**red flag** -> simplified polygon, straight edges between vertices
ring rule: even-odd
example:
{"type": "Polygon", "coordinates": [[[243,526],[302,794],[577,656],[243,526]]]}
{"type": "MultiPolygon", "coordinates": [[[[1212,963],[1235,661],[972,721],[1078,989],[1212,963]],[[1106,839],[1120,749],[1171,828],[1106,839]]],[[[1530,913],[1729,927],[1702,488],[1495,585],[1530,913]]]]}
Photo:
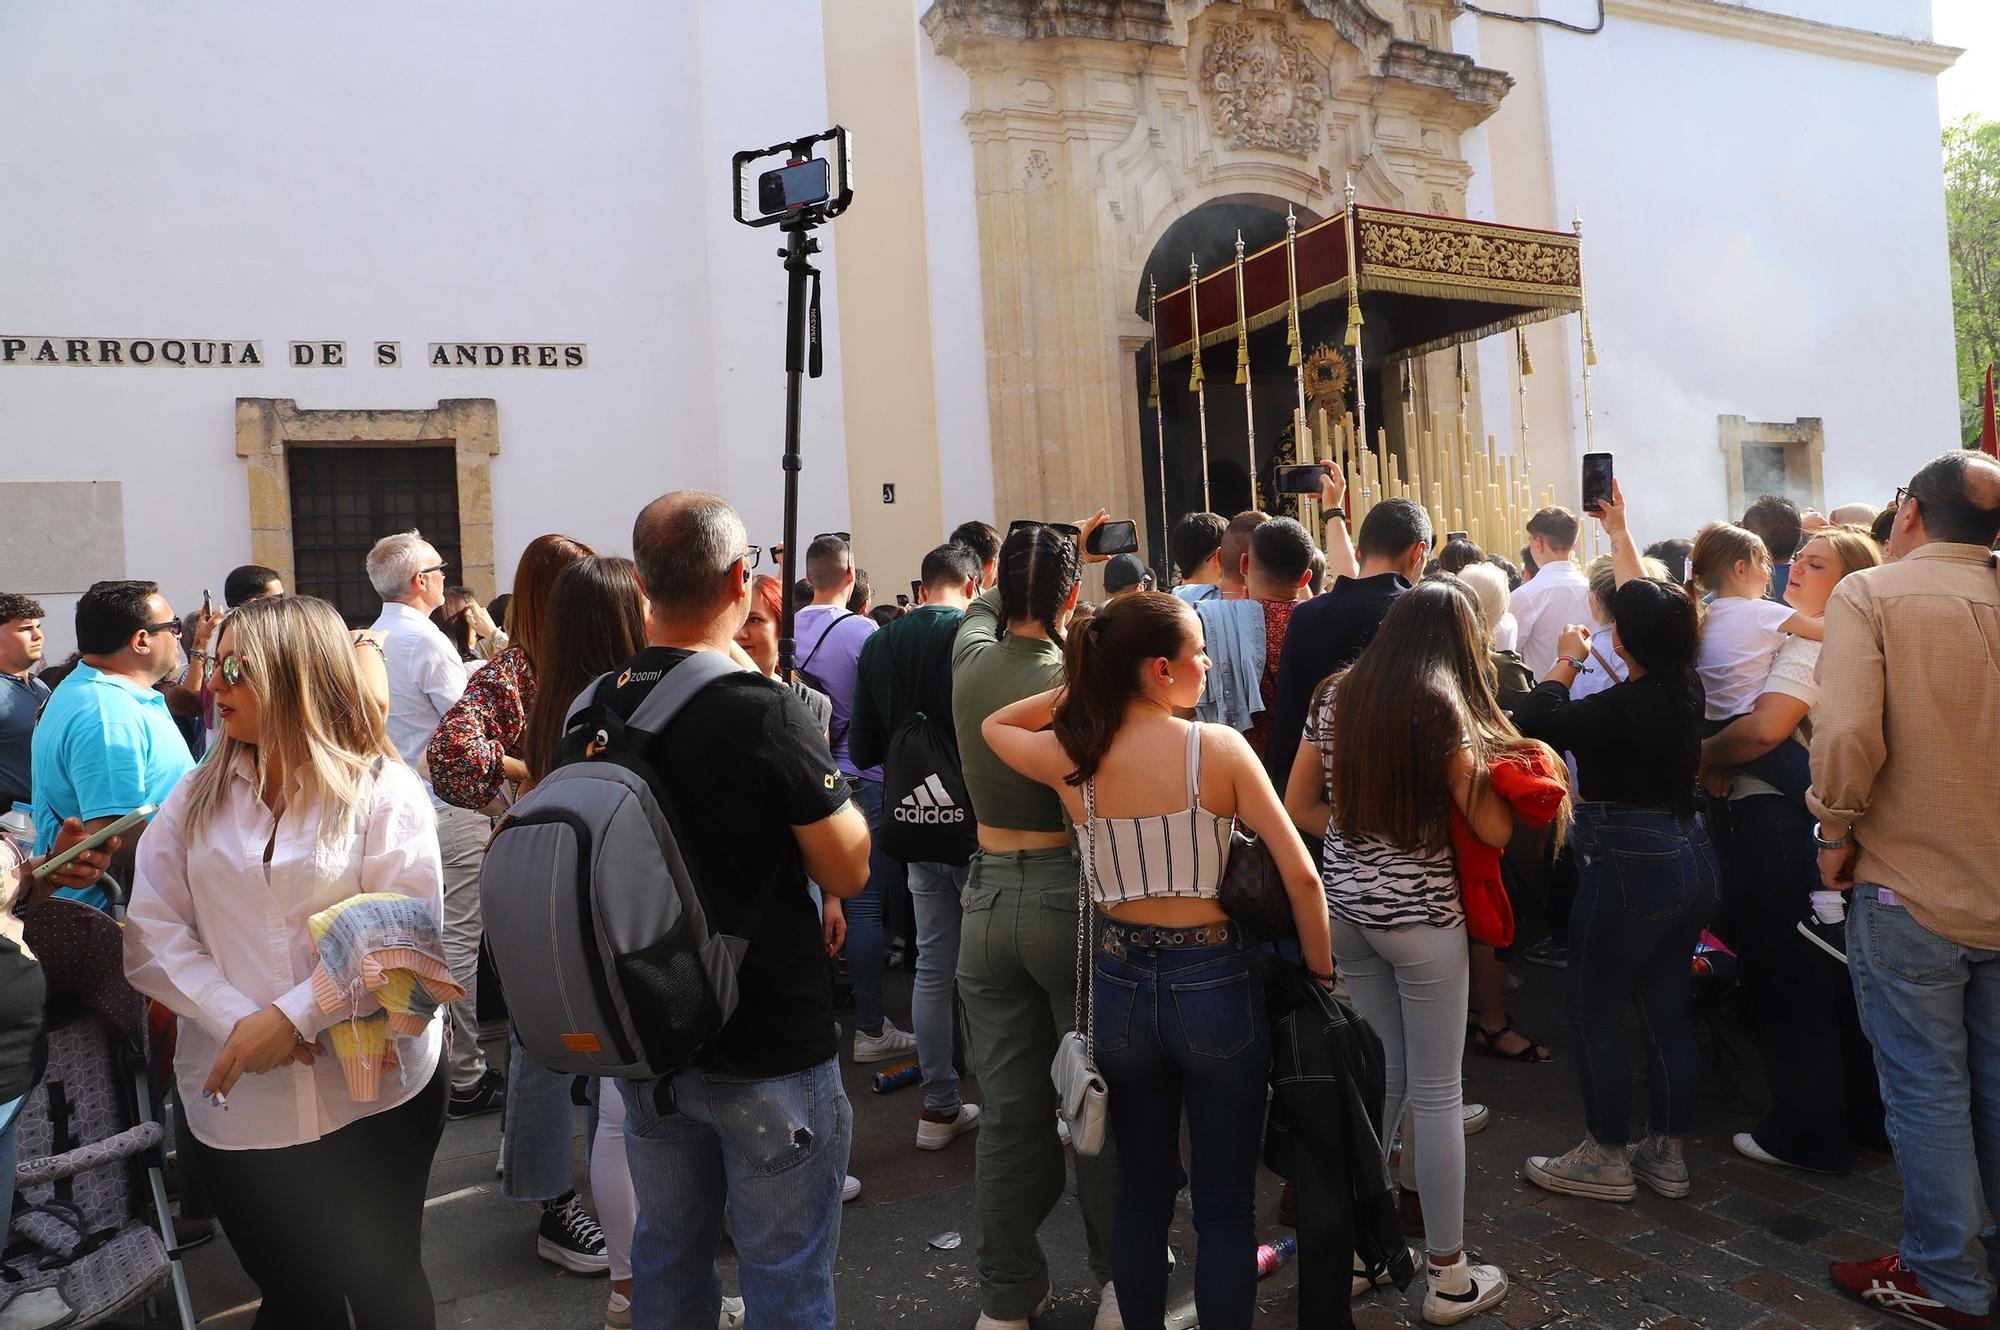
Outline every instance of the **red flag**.
{"type": "Polygon", "coordinates": [[[1981,451],[2000,460],[2000,428],[1996,428],[1996,410],[1995,365],[1989,364],[1986,374],[1983,398],[1983,424],[1981,438],[1981,451]]]}

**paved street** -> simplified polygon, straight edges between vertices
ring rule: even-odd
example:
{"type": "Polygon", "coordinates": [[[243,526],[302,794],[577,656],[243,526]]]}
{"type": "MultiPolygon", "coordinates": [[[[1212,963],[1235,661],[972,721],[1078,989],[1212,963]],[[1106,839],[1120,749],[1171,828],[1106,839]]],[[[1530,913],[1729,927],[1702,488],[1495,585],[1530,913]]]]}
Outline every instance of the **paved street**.
{"type": "MultiPolygon", "coordinates": [[[[1898,1234],[1899,1181],[1889,1158],[1871,1154],[1850,1177],[1829,1178],[1767,1168],[1735,1157],[1728,1136],[1751,1121],[1741,1104],[1706,1103],[1700,1142],[1689,1150],[1697,1187],[1689,1202],[1666,1202],[1643,1188],[1635,1205],[1619,1206],[1548,1196],[1518,1179],[1519,1162],[1526,1154],[1560,1152],[1581,1137],[1581,1117],[1560,1018],[1561,975],[1522,966],[1530,987],[1514,1000],[1518,1021],[1560,1051],[1555,1064],[1533,1067],[1469,1058],[1470,1096],[1493,1106],[1492,1126],[1469,1141],[1468,1245],[1477,1257],[1506,1269],[1515,1286],[1498,1311],[1465,1324],[1484,1330],[1573,1327],[1579,1330],[1787,1330],[1861,1330],[1886,1324],[1829,1289],[1826,1262],[1886,1252],[1898,1234]]],[[[845,1210],[839,1277],[841,1325],[969,1328],[978,1310],[971,1270],[973,1146],[968,1138],[937,1154],[911,1149],[917,1092],[874,1095],[862,1069],[848,1068],[847,1086],[856,1110],[854,1173],[864,1180],[864,1195],[845,1210]],[[937,1251],[930,1242],[951,1231],[966,1245],[937,1251]]],[[[600,1326],[606,1283],[564,1275],[534,1257],[533,1209],[502,1199],[494,1173],[498,1117],[448,1125],[431,1180],[425,1259],[440,1306],[440,1325],[495,1329],[600,1326]]],[[[1084,1263],[1081,1220],[1067,1201],[1043,1231],[1055,1270],[1056,1306],[1038,1330],[1085,1330],[1096,1296],[1084,1263]]],[[[220,1239],[189,1258],[197,1305],[207,1327],[247,1327],[252,1289],[220,1239]]],[[[1418,1326],[1416,1286],[1408,1296],[1389,1290],[1356,1306],[1360,1330],[1418,1326]]],[[[1263,1284],[1260,1324],[1284,1330],[1296,1325],[1291,1270],[1263,1284]]],[[[1259,1210],[1268,1237],[1278,1235],[1276,1180],[1266,1177],[1259,1210]]],[[[907,979],[892,971],[889,1006],[899,1022],[907,1013],[907,979]]],[[[1185,1308],[1192,1296],[1191,1262],[1181,1262],[1173,1302],[1185,1308]]],[[[1173,1242],[1191,1253],[1195,1235],[1184,1208],[1173,1242]]]]}

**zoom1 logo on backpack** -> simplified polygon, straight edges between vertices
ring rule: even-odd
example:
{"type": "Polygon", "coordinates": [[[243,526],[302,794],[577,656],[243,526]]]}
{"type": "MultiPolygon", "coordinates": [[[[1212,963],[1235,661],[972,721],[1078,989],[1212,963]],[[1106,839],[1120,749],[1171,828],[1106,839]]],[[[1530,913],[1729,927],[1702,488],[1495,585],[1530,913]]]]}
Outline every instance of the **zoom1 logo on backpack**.
{"type": "Polygon", "coordinates": [[[891,812],[896,821],[917,824],[937,824],[962,823],[966,817],[965,810],[955,804],[941,782],[937,773],[933,772],[900,801],[891,812]]]}

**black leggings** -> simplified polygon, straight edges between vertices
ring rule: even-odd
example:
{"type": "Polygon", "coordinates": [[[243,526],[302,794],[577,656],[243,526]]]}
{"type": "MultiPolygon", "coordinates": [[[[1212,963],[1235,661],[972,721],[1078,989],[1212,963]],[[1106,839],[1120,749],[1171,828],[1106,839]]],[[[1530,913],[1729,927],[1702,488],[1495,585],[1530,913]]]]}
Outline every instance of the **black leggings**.
{"type": "Polygon", "coordinates": [[[436,1325],[432,1293],[421,1260],[421,1228],[430,1166],[442,1133],[449,1082],[447,1062],[443,1057],[427,1087],[401,1105],[360,1119],[317,1141],[277,1149],[223,1150],[194,1142],[215,1210],[242,1266],[263,1294],[255,1330],[348,1330],[350,1307],[355,1330],[431,1330],[436,1325]]]}

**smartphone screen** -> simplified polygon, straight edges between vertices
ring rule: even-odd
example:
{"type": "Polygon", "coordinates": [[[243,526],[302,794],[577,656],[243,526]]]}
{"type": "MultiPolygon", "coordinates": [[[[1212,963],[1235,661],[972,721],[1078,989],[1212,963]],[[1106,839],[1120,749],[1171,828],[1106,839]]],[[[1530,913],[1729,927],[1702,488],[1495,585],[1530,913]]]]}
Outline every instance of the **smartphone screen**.
{"type": "Polygon", "coordinates": [[[1613,456],[1609,453],[1586,453],[1582,460],[1582,506],[1585,512],[1594,515],[1598,514],[1602,504],[1611,499],[1613,482],[1613,456]]]}
{"type": "Polygon", "coordinates": [[[1133,521],[1107,521],[1093,531],[1087,543],[1088,553],[1112,555],[1134,552],[1138,549],[1136,525],[1133,521]]]}
{"type": "Polygon", "coordinates": [[[1311,495],[1319,493],[1321,480],[1330,474],[1331,467],[1322,463],[1281,465],[1276,469],[1275,488],[1278,493],[1311,495]]]}

